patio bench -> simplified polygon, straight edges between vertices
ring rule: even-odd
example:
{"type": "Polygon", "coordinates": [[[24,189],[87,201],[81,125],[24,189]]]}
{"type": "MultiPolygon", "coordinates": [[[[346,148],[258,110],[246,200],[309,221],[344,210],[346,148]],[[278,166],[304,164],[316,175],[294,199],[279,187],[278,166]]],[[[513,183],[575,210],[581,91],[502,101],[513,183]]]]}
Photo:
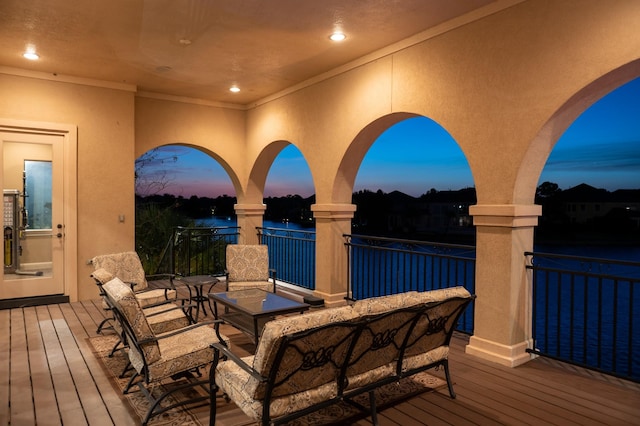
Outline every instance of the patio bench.
{"type": "MultiPolygon", "coordinates": [[[[428,292],[413,292],[358,301],[351,305],[321,310],[302,315],[277,319],[266,323],[254,355],[240,358],[222,344],[213,344],[215,392],[223,394],[238,405],[245,414],[262,424],[284,424],[317,410],[345,401],[370,414],[373,422],[377,424],[374,389],[435,367],[443,366],[451,398],[455,398],[448,365],[449,343],[459,317],[474,297],[462,286],[428,292]],[[354,398],[365,393],[369,395],[369,408],[357,403],[354,398]]],[[[216,405],[213,401],[211,408],[211,421],[215,423],[216,405]]]]}

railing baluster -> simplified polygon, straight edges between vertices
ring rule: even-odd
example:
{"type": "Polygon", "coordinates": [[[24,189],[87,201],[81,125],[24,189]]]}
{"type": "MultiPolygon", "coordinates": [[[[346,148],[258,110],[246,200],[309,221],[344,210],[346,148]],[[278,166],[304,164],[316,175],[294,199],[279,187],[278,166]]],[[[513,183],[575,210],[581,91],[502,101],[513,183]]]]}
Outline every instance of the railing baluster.
{"type": "Polygon", "coordinates": [[[635,262],[542,253],[526,252],[529,259],[525,267],[532,270],[533,306],[533,337],[536,346],[529,352],[550,357],[635,381],[640,381],[640,374],[632,355],[640,352],[640,335],[637,331],[637,323],[640,319],[640,298],[634,297],[640,284],[640,262],[635,262]],[[555,314],[557,322],[551,323],[555,314]],[[550,338],[555,329],[556,335],[550,338]]]}

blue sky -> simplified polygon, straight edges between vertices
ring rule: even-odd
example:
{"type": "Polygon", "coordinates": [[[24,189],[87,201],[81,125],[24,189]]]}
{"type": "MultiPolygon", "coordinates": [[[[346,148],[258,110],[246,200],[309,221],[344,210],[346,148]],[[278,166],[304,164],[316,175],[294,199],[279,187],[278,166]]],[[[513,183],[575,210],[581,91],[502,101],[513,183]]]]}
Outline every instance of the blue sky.
{"type": "MultiPolygon", "coordinates": [[[[549,181],[557,183],[562,190],[584,183],[610,190],[640,188],[640,78],[636,78],[602,98],[580,116],[560,139],[554,148],[540,177],[540,182],[549,181]]],[[[474,186],[473,179],[467,162],[460,148],[445,130],[428,118],[418,117],[398,123],[382,134],[369,150],[362,163],[355,182],[354,191],[365,189],[388,192],[398,190],[417,197],[433,188],[437,190],[453,190],[474,186]]],[[[212,197],[223,195],[235,196],[235,192],[225,171],[215,160],[198,150],[179,146],[161,147],[161,156],[176,156],[178,160],[148,166],[144,172],[166,171],[170,184],[163,192],[189,197],[193,195],[212,197]]],[[[265,197],[298,194],[306,198],[314,193],[310,171],[299,150],[291,144],[278,155],[268,175],[265,190],[265,197]]]]}

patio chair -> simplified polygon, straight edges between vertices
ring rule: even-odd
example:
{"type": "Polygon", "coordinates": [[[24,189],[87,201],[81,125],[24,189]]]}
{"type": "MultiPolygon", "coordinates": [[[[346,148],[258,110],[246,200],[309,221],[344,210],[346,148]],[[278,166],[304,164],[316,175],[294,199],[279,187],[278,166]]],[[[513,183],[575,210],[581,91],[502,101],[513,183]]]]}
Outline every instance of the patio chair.
{"type": "MultiPolygon", "coordinates": [[[[197,305],[183,303],[178,305],[169,301],[165,301],[154,305],[149,305],[142,309],[150,326],[156,334],[170,331],[188,326],[196,322],[192,315],[192,310],[197,305]]],[[[111,327],[119,338],[113,346],[108,356],[111,357],[118,350],[127,347],[126,337],[122,329],[115,320],[113,313],[114,308],[104,292],[103,283],[99,280],[94,278],[98,286],[102,301],[103,309],[111,314],[100,322],[96,333],[101,333],[104,327],[109,322],[113,322],[111,327]]],[[[122,378],[128,369],[127,366],[121,375],[122,378]]]]}
{"type": "Polygon", "coordinates": [[[113,309],[116,319],[122,328],[129,345],[128,351],[129,361],[136,371],[122,391],[125,395],[136,385],[149,402],[149,407],[141,424],[145,425],[153,417],[179,406],[199,404],[205,401],[210,401],[211,395],[215,395],[212,376],[203,379],[199,369],[212,363],[214,355],[210,345],[220,342],[228,348],[229,340],[211,327],[216,321],[203,322],[162,334],[155,333],[149,323],[138,300],[129,286],[116,277],[102,286],[113,309]],[[181,400],[175,393],[183,390],[189,390],[181,395],[181,400]],[[177,396],[170,402],[164,400],[171,395],[177,396]]]}
{"type": "Polygon", "coordinates": [[[269,292],[275,292],[276,288],[275,284],[276,278],[276,274],[274,269],[269,269],[268,246],[264,245],[253,245],[229,244],[226,248],[226,279],[227,291],[237,290],[251,288],[259,288],[269,292]]]}
{"type": "Polygon", "coordinates": [[[94,267],[93,278],[103,284],[116,277],[128,284],[135,293],[136,297],[143,307],[160,303],[169,300],[175,300],[177,297],[177,292],[173,283],[174,274],[162,274],[146,275],[138,254],[134,251],[95,256],[90,262],[94,267]],[[148,285],[152,279],[153,287],[148,285]]]}

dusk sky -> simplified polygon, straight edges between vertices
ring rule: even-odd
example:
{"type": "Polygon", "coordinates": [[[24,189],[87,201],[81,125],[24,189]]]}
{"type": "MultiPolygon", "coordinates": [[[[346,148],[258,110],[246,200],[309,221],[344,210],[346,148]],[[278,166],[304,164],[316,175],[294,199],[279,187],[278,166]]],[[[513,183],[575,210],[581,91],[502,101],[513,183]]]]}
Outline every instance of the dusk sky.
{"type": "MultiPolygon", "coordinates": [[[[567,189],[582,183],[610,190],[640,188],[640,77],[606,95],[582,114],[564,134],[554,148],[538,182],[548,181],[557,183],[561,189],[567,189]]],[[[457,144],[443,128],[428,118],[418,117],[400,122],[383,133],[367,152],[357,176],[354,191],[365,189],[388,192],[398,190],[417,197],[432,188],[438,190],[453,190],[475,186],[467,161],[457,144]]],[[[220,195],[236,196],[227,173],[215,160],[198,150],[180,146],[167,146],[160,149],[161,156],[177,156],[177,160],[147,167],[144,173],[153,173],[156,168],[166,171],[171,183],[163,192],[189,197],[193,195],[215,198],[220,195]]],[[[278,155],[267,178],[264,197],[296,194],[307,197],[314,193],[310,171],[299,150],[291,144],[278,155]]]]}

